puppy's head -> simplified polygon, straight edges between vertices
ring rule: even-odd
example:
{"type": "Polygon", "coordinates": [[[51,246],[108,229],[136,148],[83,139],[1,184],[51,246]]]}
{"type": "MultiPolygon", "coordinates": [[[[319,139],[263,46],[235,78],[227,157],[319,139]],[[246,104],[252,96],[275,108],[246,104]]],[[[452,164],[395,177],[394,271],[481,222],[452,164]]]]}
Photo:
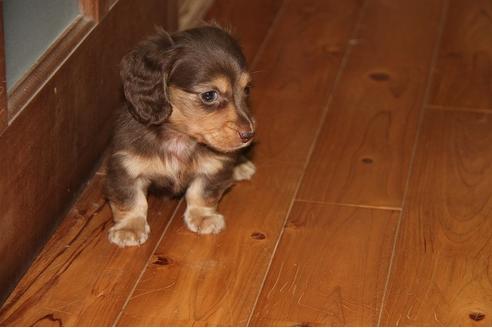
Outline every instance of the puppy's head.
{"type": "Polygon", "coordinates": [[[249,145],[255,132],[254,121],[248,109],[248,98],[250,87],[250,76],[248,72],[245,59],[238,44],[228,33],[217,27],[201,27],[169,35],[162,33],[142,43],[123,59],[121,73],[124,85],[125,95],[130,104],[129,110],[138,121],[148,125],[158,125],[166,122],[168,126],[187,134],[216,150],[224,152],[233,151],[249,145]]]}

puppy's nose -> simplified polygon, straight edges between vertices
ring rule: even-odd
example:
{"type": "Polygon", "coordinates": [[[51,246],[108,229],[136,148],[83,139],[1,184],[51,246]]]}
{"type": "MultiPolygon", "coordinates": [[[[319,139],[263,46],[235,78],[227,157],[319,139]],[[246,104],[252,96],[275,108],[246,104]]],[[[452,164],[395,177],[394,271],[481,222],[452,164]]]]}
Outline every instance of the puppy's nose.
{"type": "Polygon", "coordinates": [[[253,131],[243,131],[238,133],[240,137],[242,142],[245,143],[252,139],[255,134],[255,132],[253,131]]]}

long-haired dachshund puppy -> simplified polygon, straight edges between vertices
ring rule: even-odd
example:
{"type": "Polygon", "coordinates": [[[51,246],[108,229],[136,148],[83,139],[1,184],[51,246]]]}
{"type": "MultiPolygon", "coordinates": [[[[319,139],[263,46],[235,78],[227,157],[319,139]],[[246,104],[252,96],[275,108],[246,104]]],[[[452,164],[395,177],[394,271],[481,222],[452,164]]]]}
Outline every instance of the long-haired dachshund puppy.
{"type": "Polygon", "coordinates": [[[121,65],[121,73],[126,101],[125,109],[117,121],[107,172],[106,193],[111,205],[115,223],[109,232],[109,240],[121,247],[139,245],[147,240],[150,230],[147,221],[147,190],[150,185],[169,188],[175,193],[186,191],[185,197],[188,204],[183,218],[189,229],[200,234],[219,233],[225,226],[224,217],[215,210],[224,191],[236,181],[250,179],[255,172],[255,166],[241,156],[241,150],[251,144],[255,131],[255,124],[248,107],[250,80],[245,58],[238,44],[229,34],[219,27],[208,26],[175,33],[171,35],[161,31],[155,36],[141,43],[123,58],[121,65]]]}

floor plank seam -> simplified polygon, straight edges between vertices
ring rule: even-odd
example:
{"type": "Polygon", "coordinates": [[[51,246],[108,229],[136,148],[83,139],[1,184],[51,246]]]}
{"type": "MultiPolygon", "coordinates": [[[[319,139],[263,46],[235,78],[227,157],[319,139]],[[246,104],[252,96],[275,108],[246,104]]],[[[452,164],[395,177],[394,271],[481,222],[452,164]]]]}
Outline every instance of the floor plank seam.
{"type": "Polygon", "coordinates": [[[286,4],[289,0],[283,0],[273,20],[266,34],[260,46],[257,51],[253,60],[251,64],[251,67],[253,70],[256,66],[258,62],[268,43],[267,41],[270,39],[275,27],[284,10],[285,10],[286,4]]]}
{"type": "Polygon", "coordinates": [[[462,107],[445,106],[437,105],[433,105],[429,104],[425,106],[430,110],[438,111],[451,112],[466,112],[480,114],[492,114],[492,108],[484,108],[462,107]]]}
{"type": "MultiPolygon", "coordinates": [[[[262,44],[258,50],[256,57],[252,64],[252,68],[256,67],[257,62],[261,56],[266,46],[267,42],[271,37],[276,25],[277,25],[280,18],[284,13],[285,9],[286,11],[287,4],[289,0],[284,0],[274,19],[262,44]]],[[[251,310],[246,323],[246,326],[250,326],[250,323],[258,301],[268,273],[271,264],[271,260],[268,265],[264,275],[263,280],[258,290],[256,298],[251,308],[251,310]]],[[[272,258],[278,244],[278,240],[272,254],[272,258]]]]}
{"type": "Polygon", "coordinates": [[[434,46],[432,58],[429,67],[428,75],[426,79],[427,83],[420,108],[419,119],[411,156],[409,168],[405,184],[404,192],[401,206],[401,210],[395,230],[395,233],[392,247],[391,256],[387,271],[386,279],[383,291],[383,296],[381,300],[377,323],[377,327],[381,326],[381,322],[387,295],[387,291],[390,280],[393,267],[393,263],[396,253],[397,244],[399,239],[401,223],[403,219],[405,206],[407,200],[409,187],[414,165],[420,137],[421,129],[425,115],[427,105],[430,99],[431,88],[434,80],[434,74],[439,53],[440,46],[442,41],[449,4],[449,0],[445,0],[442,7],[438,29],[436,42],[434,46]]]}
{"type": "Polygon", "coordinates": [[[163,231],[161,235],[155,245],[146,262],[129,293],[120,311],[116,317],[112,325],[114,327],[117,325],[123,314],[127,306],[137,287],[148,267],[156,251],[160,245],[169,228],[174,221],[180,208],[184,198],[181,198],[177,204],[173,212],[169,221],[163,231]]]}
{"type": "MultiPolygon", "coordinates": [[[[265,271],[264,276],[251,310],[246,326],[250,326],[252,318],[256,309],[261,293],[263,289],[274,258],[278,247],[281,241],[283,234],[285,225],[290,214],[303,180],[307,168],[315,148],[330,106],[332,102],[334,94],[340,81],[354,45],[351,40],[355,40],[361,28],[362,19],[367,7],[369,0],[364,0],[364,2],[360,8],[359,13],[354,25],[353,29],[348,38],[346,45],[344,54],[340,62],[340,65],[328,98],[326,103],[323,108],[317,129],[309,150],[308,154],[304,163],[302,173],[298,180],[291,202],[289,206],[283,222],[282,229],[277,239],[269,262],[265,271]]],[[[285,7],[285,3],[287,0],[283,4],[285,7]]]]}
{"type": "Polygon", "coordinates": [[[295,202],[299,202],[312,204],[329,205],[346,207],[365,208],[363,209],[379,210],[400,211],[402,210],[401,207],[384,206],[370,205],[361,204],[357,204],[338,202],[319,201],[315,200],[310,200],[295,198],[297,199],[294,199],[295,202]]]}

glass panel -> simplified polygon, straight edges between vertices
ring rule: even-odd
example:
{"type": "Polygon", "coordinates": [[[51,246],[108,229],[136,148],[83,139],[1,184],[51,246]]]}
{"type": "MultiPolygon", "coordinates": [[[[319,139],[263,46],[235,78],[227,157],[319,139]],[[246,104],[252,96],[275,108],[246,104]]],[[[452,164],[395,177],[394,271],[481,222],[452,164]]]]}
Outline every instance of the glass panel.
{"type": "Polygon", "coordinates": [[[65,29],[80,13],[78,0],[4,0],[4,20],[5,42],[6,71],[7,87],[8,91],[49,47],[65,29]]]}

